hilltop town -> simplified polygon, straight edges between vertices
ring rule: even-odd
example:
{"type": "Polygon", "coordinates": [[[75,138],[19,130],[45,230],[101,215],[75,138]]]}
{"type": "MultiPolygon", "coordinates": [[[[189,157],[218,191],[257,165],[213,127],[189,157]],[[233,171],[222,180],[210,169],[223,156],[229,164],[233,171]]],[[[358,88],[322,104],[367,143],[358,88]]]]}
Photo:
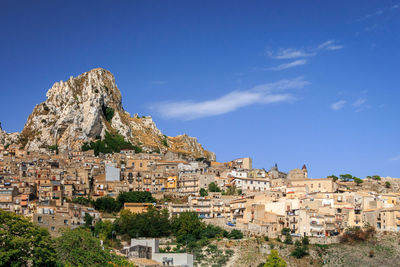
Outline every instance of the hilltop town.
{"type": "Polygon", "coordinates": [[[271,238],[279,237],[285,228],[294,237],[311,237],[313,242],[336,243],[338,238],[347,228],[356,227],[372,226],[379,232],[400,232],[400,200],[399,185],[396,179],[373,176],[359,180],[348,175],[316,179],[309,178],[307,167],[292,170],[287,173],[279,170],[276,164],[269,170],[252,168],[252,158],[242,158],[223,163],[202,158],[190,158],[172,152],[160,153],[137,153],[133,150],[124,149],[118,153],[94,155],[94,150],[61,153],[51,150],[46,153],[28,152],[15,145],[6,146],[0,144],[0,208],[28,217],[37,225],[47,228],[52,235],[59,236],[61,228],[76,228],[85,224],[85,217],[88,213],[93,219],[93,225],[109,217],[108,213],[97,210],[91,205],[79,204],[75,199],[87,198],[94,201],[106,197],[115,198],[123,192],[136,191],[149,192],[156,199],[156,203],[125,203],[123,208],[136,213],[145,212],[151,205],[160,210],[167,209],[170,216],[177,216],[186,212],[194,212],[208,224],[218,225],[226,229],[238,229],[246,236],[265,236],[271,238]]]}
{"type": "MultiPolygon", "coordinates": [[[[48,92],[46,101],[36,106],[21,133],[6,133],[0,128],[0,209],[23,216],[38,226],[46,229],[54,238],[65,235],[65,229],[88,229],[116,253],[140,266],[254,266],[262,261],[262,255],[270,254],[276,244],[270,243],[270,247],[259,246],[252,262],[238,263],[256,250],[254,246],[261,245],[260,240],[278,240],[288,245],[298,242],[293,252],[288,252],[280,245],[280,254],[300,258],[309,254],[311,263],[315,257],[308,250],[308,244],[336,244],[358,229],[363,235],[400,232],[400,179],[379,176],[374,174],[363,179],[347,174],[339,174],[326,177],[309,177],[306,164],[288,171],[281,171],[277,164],[270,164],[268,170],[253,168],[251,157],[238,158],[227,162],[218,162],[214,153],[204,149],[195,138],[184,135],[173,137],[166,136],[158,129],[150,116],[132,116],[123,109],[121,96],[113,75],[105,69],[94,69],[68,81],[55,83],[48,92]],[[190,227],[186,227],[184,219],[190,221],[190,227]],[[239,239],[249,243],[236,243],[239,239]],[[248,251],[243,246],[251,247],[248,251]]],[[[318,252],[318,260],[324,261],[322,254],[318,252]]],[[[292,266],[304,266],[304,263],[292,263],[292,266]]]]}

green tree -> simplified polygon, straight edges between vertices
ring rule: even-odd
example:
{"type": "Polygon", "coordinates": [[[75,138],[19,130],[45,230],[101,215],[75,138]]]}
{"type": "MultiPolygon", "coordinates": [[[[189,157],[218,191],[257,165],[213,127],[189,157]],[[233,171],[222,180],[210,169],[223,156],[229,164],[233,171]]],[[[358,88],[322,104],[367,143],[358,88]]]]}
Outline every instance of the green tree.
{"type": "Polygon", "coordinates": [[[201,197],[203,197],[208,196],[208,193],[206,189],[202,188],[201,188],[199,192],[201,197]]]}
{"type": "Polygon", "coordinates": [[[310,243],[309,238],[310,237],[307,236],[303,237],[302,242],[303,245],[309,245],[310,243]]]}
{"type": "Polygon", "coordinates": [[[288,235],[286,234],[290,233],[291,229],[290,231],[290,228],[284,227],[281,231],[282,235],[288,235]]]}
{"type": "Polygon", "coordinates": [[[382,178],[378,175],[374,175],[371,177],[373,180],[380,181],[381,179],[382,178]]]}
{"type": "Polygon", "coordinates": [[[11,212],[7,212],[0,209],[0,266],[54,266],[56,263],[56,253],[53,244],[53,242],[47,230],[35,225],[27,219],[21,216],[11,212]]]}
{"type": "Polygon", "coordinates": [[[243,238],[243,234],[240,230],[234,229],[229,233],[228,238],[233,239],[241,239],[243,238]]]}
{"type": "Polygon", "coordinates": [[[102,197],[101,197],[95,200],[94,205],[95,209],[101,211],[109,213],[116,212],[118,212],[119,211],[121,206],[119,204],[114,198],[108,196],[102,197]]]}
{"type": "Polygon", "coordinates": [[[165,210],[160,211],[152,207],[150,207],[147,212],[143,213],[132,213],[127,210],[122,210],[120,214],[120,218],[115,221],[115,228],[119,234],[126,235],[132,238],[137,237],[162,237],[170,235],[171,230],[168,211],[164,209],[165,210]]]}
{"type": "Polygon", "coordinates": [[[208,191],[211,192],[221,192],[221,190],[215,182],[211,182],[208,186],[208,191]]]}
{"type": "Polygon", "coordinates": [[[56,248],[59,262],[67,266],[114,266],[116,262],[117,265],[132,266],[134,264],[130,264],[124,259],[111,253],[108,249],[102,247],[99,239],[93,237],[91,232],[84,228],[77,228],[73,230],[65,229],[63,232],[62,236],[56,239],[56,248]]]}
{"type": "Polygon", "coordinates": [[[94,234],[100,239],[106,241],[104,240],[109,240],[113,238],[112,233],[114,230],[115,229],[114,224],[109,221],[100,221],[96,223],[94,227],[94,234]]]}
{"type": "Polygon", "coordinates": [[[385,187],[388,188],[392,187],[391,186],[391,183],[388,181],[385,182],[385,187]]]}
{"type": "Polygon", "coordinates": [[[279,256],[278,251],[273,249],[270,254],[267,258],[267,260],[265,264],[264,263],[264,267],[286,267],[287,265],[285,261],[279,256]]]}
{"type": "Polygon", "coordinates": [[[341,180],[345,182],[347,182],[353,179],[353,176],[350,174],[341,174],[340,177],[341,180]]]}
{"type": "Polygon", "coordinates": [[[94,201],[92,199],[88,198],[86,198],[81,196],[73,199],[72,198],[72,203],[80,204],[82,205],[89,206],[94,205],[94,201]]]}
{"type": "Polygon", "coordinates": [[[182,244],[193,242],[201,238],[202,233],[205,228],[205,224],[199,219],[198,215],[194,212],[182,212],[179,217],[173,217],[171,224],[172,231],[174,234],[178,242],[182,244]]]}
{"type": "Polygon", "coordinates": [[[155,203],[156,199],[151,196],[153,195],[149,192],[141,191],[132,191],[128,192],[122,192],[118,195],[117,200],[117,201],[122,208],[124,204],[125,203],[155,203]]]}
{"type": "Polygon", "coordinates": [[[334,181],[332,182],[336,182],[338,179],[338,177],[334,175],[331,175],[326,178],[330,178],[334,181]]]}
{"type": "Polygon", "coordinates": [[[298,258],[302,258],[307,255],[308,255],[308,246],[303,244],[302,246],[300,243],[296,243],[295,250],[294,249],[290,255],[295,257],[298,258]]]}
{"type": "Polygon", "coordinates": [[[293,244],[293,240],[290,234],[291,233],[286,233],[284,243],[287,244],[293,244]]]}
{"type": "Polygon", "coordinates": [[[352,178],[354,179],[354,181],[357,185],[358,186],[362,184],[363,182],[363,180],[357,177],[352,178]]]}
{"type": "Polygon", "coordinates": [[[86,213],[85,212],[84,220],[85,224],[83,225],[86,227],[91,227],[93,222],[93,218],[90,214],[86,213]]]}

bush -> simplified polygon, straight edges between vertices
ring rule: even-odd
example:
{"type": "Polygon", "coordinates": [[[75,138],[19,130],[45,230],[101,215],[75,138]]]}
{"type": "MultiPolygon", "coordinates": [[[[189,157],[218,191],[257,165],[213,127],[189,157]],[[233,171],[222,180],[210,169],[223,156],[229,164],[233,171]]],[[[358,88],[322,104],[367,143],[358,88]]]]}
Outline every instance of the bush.
{"type": "Polygon", "coordinates": [[[285,267],[287,266],[285,261],[280,257],[277,250],[271,250],[271,252],[267,259],[266,264],[265,262],[264,267],[285,267]]]}
{"type": "Polygon", "coordinates": [[[286,234],[290,233],[291,229],[290,231],[290,228],[286,228],[286,227],[281,230],[282,235],[288,235],[286,234]]]}
{"type": "Polygon", "coordinates": [[[202,188],[201,188],[199,192],[201,197],[203,197],[208,196],[208,193],[206,189],[202,188]]]}
{"type": "Polygon", "coordinates": [[[165,147],[169,147],[168,141],[168,137],[165,135],[163,135],[163,137],[161,141],[162,143],[165,147]]]}
{"type": "Polygon", "coordinates": [[[221,192],[221,190],[215,182],[211,182],[208,186],[208,191],[211,192],[221,192]]]}
{"type": "Polygon", "coordinates": [[[234,229],[229,233],[228,238],[233,239],[241,239],[243,238],[243,234],[240,230],[234,229]]]}
{"type": "Polygon", "coordinates": [[[103,107],[103,113],[105,117],[108,122],[112,122],[111,121],[114,116],[115,112],[113,108],[107,107],[103,107]]]}
{"type": "Polygon", "coordinates": [[[359,227],[352,227],[348,228],[342,236],[340,241],[343,243],[349,242],[347,243],[358,242],[362,242],[367,240],[375,234],[375,228],[370,226],[366,227],[367,228],[362,229],[359,227]]]}
{"type": "Polygon", "coordinates": [[[284,243],[287,244],[293,244],[293,241],[291,236],[288,232],[285,237],[284,243]]]}
{"type": "Polygon", "coordinates": [[[385,187],[388,188],[392,187],[391,186],[391,183],[388,181],[385,182],[385,187]]]}
{"type": "Polygon", "coordinates": [[[292,253],[290,255],[295,257],[299,259],[299,258],[303,258],[304,256],[308,255],[308,246],[304,245],[299,245],[301,246],[296,246],[294,251],[292,251],[292,253]]]}
{"type": "Polygon", "coordinates": [[[310,237],[306,236],[304,238],[303,236],[302,243],[304,245],[309,245],[310,244],[309,239],[309,238],[310,237]]]}

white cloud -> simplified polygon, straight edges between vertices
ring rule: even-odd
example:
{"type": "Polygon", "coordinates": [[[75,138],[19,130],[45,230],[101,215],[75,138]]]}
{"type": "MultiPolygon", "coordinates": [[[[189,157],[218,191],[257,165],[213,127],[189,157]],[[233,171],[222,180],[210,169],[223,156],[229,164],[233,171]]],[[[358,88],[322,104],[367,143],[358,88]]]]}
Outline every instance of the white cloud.
{"type": "Polygon", "coordinates": [[[204,101],[185,101],[157,103],[151,107],[158,111],[163,116],[167,118],[177,118],[185,120],[191,120],[199,118],[208,117],[228,113],[244,107],[256,104],[266,104],[288,102],[294,101],[295,97],[292,93],[284,92],[290,89],[302,88],[310,83],[301,78],[289,80],[283,80],[273,83],[259,85],[245,91],[233,91],[225,95],[218,98],[204,101]]]}
{"type": "Polygon", "coordinates": [[[282,48],[275,52],[271,51],[267,51],[267,55],[272,58],[277,59],[292,59],[299,58],[312,57],[317,55],[319,51],[324,50],[338,50],[344,48],[344,46],[340,45],[334,40],[327,40],[316,47],[305,49],[298,49],[290,48],[284,49],[282,48]]]}
{"type": "Polygon", "coordinates": [[[392,9],[396,9],[400,7],[400,5],[398,4],[396,4],[391,7],[392,9]]]}
{"type": "Polygon", "coordinates": [[[314,52],[310,52],[310,53],[295,49],[290,48],[288,49],[279,49],[279,51],[275,53],[271,51],[268,51],[267,53],[271,58],[280,59],[291,59],[305,57],[315,56],[317,54],[314,52]]]}
{"type": "Polygon", "coordinates": [[[307,62],[308,61],[304,59],[301,59],[288,63],[281,64],[275,67],[270,68],[267,70],[271,70],[278,71],[294,67],[302,65],[305,65],[307,62]]]}
{"type": "Polygon", "coordinates": [[[332,40],[329,40],[321,44],[317,47],[317,50],[338,50],[343,48],[345,48],[341,45],[336,44],[336,41],[332,40]]]}
{"type": "Polygon", "coordinates": [[[400,161],[400,155],[398,155],[392,158],[390,159],[393,161],[400,161]]]}
{"type": "Polygon", "coordinates": [[[367,98],[363,97],[358,98],[353,104],[352,104],[354,108],[356,108],[355,112],[360,112],[367,108],[371,108],[370,107],[369,105],[365,105],[367,101],[367,98]]]}
{"type": "Polygon", "coordinates": [[[339,100],[339,101],[332,104],[331,103],[331,107],[330,105],[331,109],[335,110],[339,110],[343,108],[346,103],[346,101],[344,100],[339,100]]]}
{"type": "Polygon", "coordinates": [[[353,104],[354,107],[359,107],[363,105],[365,102],[366,104],[367,99],[365,98],[358,98],[353,104]]]}

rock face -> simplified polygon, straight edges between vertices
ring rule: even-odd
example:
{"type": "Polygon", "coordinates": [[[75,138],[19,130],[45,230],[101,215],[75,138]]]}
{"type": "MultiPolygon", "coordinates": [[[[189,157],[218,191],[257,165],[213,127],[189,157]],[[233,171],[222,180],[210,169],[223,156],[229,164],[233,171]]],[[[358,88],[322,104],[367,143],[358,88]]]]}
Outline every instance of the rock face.
{"type": "Polygon", "coordinates": [[[14,143],[18,143],[19,139],[19,133],[7,133],[3,130],[2,129],[1,122],[0,124],[0,143],[1,145],[5,145],[14,143]]]}
{"type": "Polygon", "coordinates": [[[50,146],[57,145],[60,151],[73,150],[80,150],[83,143],[104,137],[106,131],[119,133],[127,140],[141,147],[145,151],[170,151],[194,157],[204,157],[215,161],[215,154],[204,150],[196,139],[185,135],[174,137],[167,137],[162,134],[150,117],[140,117],[136,115],[132,117],[123,108],[121,94],[116,85],[114,76],[105,69],[98,68],[82,74],[75,78],[71,77],[68,81],[56,82],[46,94],[48,100],[36,106],[29,117],[19,138],[21,145],[28,151],[36,151],[45,150],[50,146]]]}

